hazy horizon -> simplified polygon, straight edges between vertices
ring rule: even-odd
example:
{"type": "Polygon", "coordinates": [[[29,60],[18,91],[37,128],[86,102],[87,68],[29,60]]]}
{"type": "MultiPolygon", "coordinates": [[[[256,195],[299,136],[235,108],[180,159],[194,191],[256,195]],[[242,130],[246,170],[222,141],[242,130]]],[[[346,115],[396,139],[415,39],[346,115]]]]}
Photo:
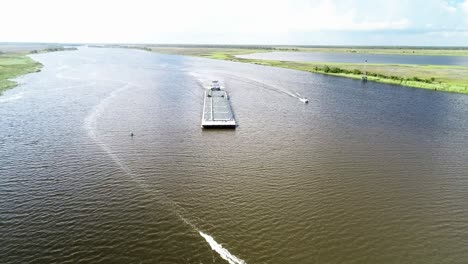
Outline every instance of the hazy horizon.
{"type": "Polygon", "coordinates": [[[401,45],[355,45],[351,44],[345,45],[337,45],[333,44],[325,45],[318,45],[297,44],[266,44],[256,43],[234,44],[228,43],[224,44],[208,43],[202,43],[198,44],[190,43],[128,43],[121,42],[121,43],[96,42],[92,43],[88,42],[36,42],[32,41],[26,42],[12,42],[9,41],[5,42],[0,42],[1,45],[6,45],[10,44],[15,45],[29,44],[52,45],[56,44],[59,45],[124,45],[150,45],[159,46],[178,47],[176,46],[184,47],[197,46],[201,47],[206,46],[220,47],[225,46],[244,46],[249,47],[253,46],[266,47],[304,47],[319,48],[323,47],[340,48],[340,47],[347,48],[359,47],[366,48],[438,48],[468,48],[468,45],[461,46],[452,45],[454,46],[446,45],[401,45]]]}

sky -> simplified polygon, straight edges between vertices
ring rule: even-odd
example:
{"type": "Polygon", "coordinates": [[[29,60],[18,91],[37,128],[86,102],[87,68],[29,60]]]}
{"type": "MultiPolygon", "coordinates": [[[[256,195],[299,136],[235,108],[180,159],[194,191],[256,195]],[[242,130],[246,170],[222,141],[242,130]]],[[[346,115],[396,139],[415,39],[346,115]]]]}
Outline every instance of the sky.
{"type": "Polygon", "coordinates": [[[448,46],[468,46],[468,0],[275,0],[169,0],[165,1],[135,0],[2,0],[0,20],[0,42],[48,42],[71,43],[116,43],[203,44],[253,44],[282,45],[373,45],[448,46]]]}

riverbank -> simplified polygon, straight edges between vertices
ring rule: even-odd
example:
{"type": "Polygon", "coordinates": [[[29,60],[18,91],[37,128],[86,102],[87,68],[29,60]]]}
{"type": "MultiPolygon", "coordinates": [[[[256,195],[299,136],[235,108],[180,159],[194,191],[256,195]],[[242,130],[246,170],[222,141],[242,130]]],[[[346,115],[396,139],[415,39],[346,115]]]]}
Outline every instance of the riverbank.
{"type": "Polygon", "coordinates": [[[19,51],[11,52],[0,52],[0,96],[5,90],[13,88],[18,85],[13,79],[19,76],[30,73],[39,72],[43,65],[40,63],[35,61],[27,55],[30,54],[46,53],[50,52],[75,50],[78,48],[72,47],[56,47],[58,46],[35,49],[31,49],[37,47],[33,46],[31,47],[27,46],[25,47],[21,46],[18,46],[19,51]]]}
{"type": "MultiPolygon", "coordinates": [[[[452,92],[457,93],[468,94],[468,67],[458,66],[415,65],[400,65],[378,64],[368,64],[366,67],[367,77],[368,81],[400,85],[416,88],[428,89],[436,91],[452,92]]],[[[328,63],[296,62],[277,61],[267,60],[233,59],[237,61],[261,65],[285,68],[343,77],[357,79],[361,79],[364,71],[362,64],[328,63]]]]}
{"type": "MultiPolygon", "coordinates": [[[[369,81],[393,84],[416,88],[431,89],[429,90],[468,94],[468,67],[460,66],[417,65],[387,64],[367,64],[366,70],[369,81]]],[[[356,79],[361,79],[364,70],[362,64],[342,63],[291,62],[287,61],[249,59],[236,57],[236,55],[241,55],[256,52],[269,52],[272,50],[264,49],[218,48],[180,47],[164,47],[146,46],[153,52],[201,57],[213,59],[219,59],[268,66],[285,68],[310,72],[356,79]]]]}
{"type": "Polygon", "coordinates": [[[35,61],[23,53],[7,53],[5,54],[0,54],[0,95],[6,90],[14,87],[18,84],[11,79],[13,79],[21,75],[40,71],[42,67],[41,63],[35,61]]]}

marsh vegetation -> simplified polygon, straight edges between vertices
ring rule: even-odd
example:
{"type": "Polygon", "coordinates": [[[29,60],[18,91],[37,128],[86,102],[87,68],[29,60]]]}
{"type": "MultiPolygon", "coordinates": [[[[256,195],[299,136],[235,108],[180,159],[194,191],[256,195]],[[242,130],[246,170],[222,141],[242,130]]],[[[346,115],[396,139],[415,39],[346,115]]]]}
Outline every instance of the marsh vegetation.
{"type": "Polygon", "coordinates": [[[7,89],[15,87],[17,84],[13,79],[21,75],[40,71],[42,67],[42,64],[32,59],[28,54],[33,54],[50,52],[76,50],[78,48],[74,47],[54,46],[43,44],[4,44],[0,46],[6,51],[0,51],[0,94],[7,89]]]}
{"type": "Polygon", "coordinates": [[[40,71],[42,64],[33,60],[29,57],[23,54],[13,53],[15,54],[0,54],[0,94],[5,90],[16,86],[16,83],[12,79],[20,75],[40,71]]]}
{"type": "MultiPolygon", "coordinates": [[[[351,63],[300,62],[273,60],[267,60],[240,58],[235,56],[253,53],[266,52],[271,52],[271,49],[253,48],[249,46],[221,47],[207,47],[197,46],[175,47],[145,46],[152,51],[161,53],[194,56],[215,59],[227,60],[231,61],[249,63],[260,65],[278,67],[337,76],[360,79],[365,71],[369,81],[394,84],[417,88],[431,89],[432,90],[468,94],[468,67],[463,66],[396,64],[367,64],[365,70],[363,64],[351,63]]],[[[448,49],[424,48],[415,49],[414,54],[411,49],[395,48],[360,48],[362,49],[330,47],[322,48],[288,47],[289,51],[301,50],[299,51],[312,50],[322,52],[348,52],[352,51],[365,53],[380,54],[392,54],[396,53],[400,54],[439,55],[468,55],[468,50],[460,48],[448,49]]]]}

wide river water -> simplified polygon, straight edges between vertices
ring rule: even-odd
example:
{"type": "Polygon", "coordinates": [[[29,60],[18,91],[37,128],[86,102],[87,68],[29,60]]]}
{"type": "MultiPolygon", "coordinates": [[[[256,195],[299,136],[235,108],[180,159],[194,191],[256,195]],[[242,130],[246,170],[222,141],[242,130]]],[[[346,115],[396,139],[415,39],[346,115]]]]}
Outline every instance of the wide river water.
{"type": "Polygon", "coordinates": [[[80,48],[80,50],[33,55],[44,65],[42,72],[20,77],[21,85],[0,95],[0,262],[9,263],[467,263],[468,253],[468,96],[381,84],[250,64],[159,54],[133,50],[80,48]],[[236,130],[204,130],[200,128],[204,90],[212,79],[219,79],[229,93],[239,126],[236,130]],[[309,98],[310,104],[300,102],[301,97],[309,98]]]}
{"type": "Polygon", "coordinates": [[[274,60],[304,62],[317,62],[340,63],[363,63],[367,60],[368,63],[381,64],[406,64],[431,65],[468,66],[468,56],[441,56],[419,55],[378,54],[350,53],[298,52],[266,52],[264,53],[256,53],[243,55],[239,55],[236,57],[251,59],[274,60]]]}

